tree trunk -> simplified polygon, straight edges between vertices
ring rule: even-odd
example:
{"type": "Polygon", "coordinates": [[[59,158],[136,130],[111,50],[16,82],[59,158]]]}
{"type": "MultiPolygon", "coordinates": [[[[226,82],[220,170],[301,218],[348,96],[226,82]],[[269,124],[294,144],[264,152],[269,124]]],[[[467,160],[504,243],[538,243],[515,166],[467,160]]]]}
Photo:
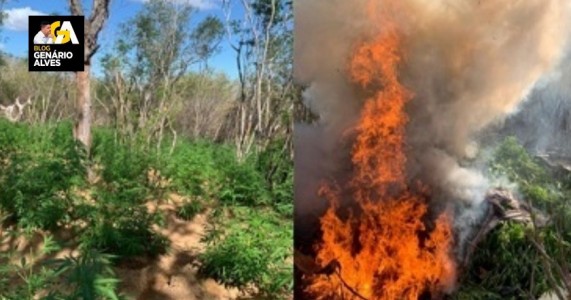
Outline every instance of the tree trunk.
{"type": "Polygon", "coordinates": [[[76,107],[77,111],[76,122],[74,132],[75,139],[80,141],[85,147],[88,153],[89,153],[91,146],[91,130],[92,116],[91,107],[92,107],[90,91],[90,66],[85,63],[83,72],[77,72],[76,76],[77,84],[77,91],[78,91],[76,107]]]}

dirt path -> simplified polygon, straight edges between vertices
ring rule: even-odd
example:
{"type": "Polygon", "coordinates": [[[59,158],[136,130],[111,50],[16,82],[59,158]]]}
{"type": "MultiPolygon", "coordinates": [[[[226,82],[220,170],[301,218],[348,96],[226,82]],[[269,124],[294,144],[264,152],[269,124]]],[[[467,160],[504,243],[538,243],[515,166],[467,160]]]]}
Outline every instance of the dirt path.
{"type": "MultiPolygon", "coordinates": [[[[228,289],[211,279],[197,278],[197,268],[193,263],[195,255],[204,249],[204,245],[200,241],[208,221],[206,214],[197,215],[192,221],[186,221],[176,218],[176,207],[182,199],[172,195],[170,203],[158,205],[158,209],[165,213],[167,224],[162,228],[155,229],[169,238],[171,247],[168,253],[159,257],[151,262],[143,262],[138,265],[116,268],[117,273],[122,282],[120,291],[130,298],[141,300],[163,300],[226,299],[236,299],[241,295],[237,289],[228,289]]],[[[147,203],[150,210],[157,209],[156,203],[147,203]]]]}
{"type": "MultiPolygon", "coordinates": [[[[197,274],[197,267],[193,264],[194,258],[205,247],[200,241],[207,224],[207,214],[197,215],[192,221],[186,221],[176,218],[176,208],[182,199],[173,195],[168,203],[158,205],[157,203],[151,202],[147,204],[150,210],[159,209],[165,213],[166,221],[165,226],[154,229],[166,236],[170,241],[170,249],[167,253],[152,260],[136,259],[115,268],[116,273],[121,282],[118,290],[129,299],[146,300],[215,300],[238,299],[242,294],[236,289],[226,288],[209,278],[200,278],[197,274]]],[[[43,244],[43,238],[40,232],[29,238],[21,236],[3,240],[0,246],[0,251],[15,250],[27,257],[29,262],[31,258],[30,253],[38,253],[43,244]]],[[[71,254],[78,255],[77,249],[67,247],[53,254],[48,258],[63,258],[71,254]]],[[[73,236],[63,230],[55,234],[57,240],[71,240],[73,236]]],[[[19,261],[21,256],[11,258],[14,262],[19,261]]],[[[37,261],[46,259],[48,257],[42,257],[37,261]]]]}

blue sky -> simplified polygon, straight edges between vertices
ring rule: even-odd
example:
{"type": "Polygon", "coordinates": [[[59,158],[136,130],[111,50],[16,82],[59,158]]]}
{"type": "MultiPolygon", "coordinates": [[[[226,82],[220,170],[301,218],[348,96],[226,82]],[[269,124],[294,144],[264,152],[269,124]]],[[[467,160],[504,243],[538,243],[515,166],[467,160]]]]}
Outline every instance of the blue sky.
{"type": "MultiPolygon", "coordinates": [[[[8,15],[0,32],[0,50],[16,56],[23,57],[27,56],[28,46],[28,23],[27,25],[28,15],[51,14],[69,15],[68,0],[8,0],[3,9],[8,15]]],[[[119,29],[119,25],[134,17],[137,12],[142,9],[144,0],[111,0],[110,16],[103,30],[98,37],[101,47],[92,60],[93,70],[96,75],[101,74],[100,61],[103,53],[112,49],[115,35],[119,29]]],[[[234,53],[230,48],[225,37],[221,45],[222,49],[219,54],[210,59],[209,65],[218,71],[223,72],[233,78],[237,78],[237,71],[234,53]]],[[[224,20],[223,12],[220,6],[220,0],[168,0],[178,2],[188,2],[197,9],[192,23],[196,23],[210,15],[215,15],[224,20]]],[[[92,0],[83,0],[85,12],[89,15],[92,0]]],[[[235,8],[232,14],[238,15],[239,9],[235,8]]]]}

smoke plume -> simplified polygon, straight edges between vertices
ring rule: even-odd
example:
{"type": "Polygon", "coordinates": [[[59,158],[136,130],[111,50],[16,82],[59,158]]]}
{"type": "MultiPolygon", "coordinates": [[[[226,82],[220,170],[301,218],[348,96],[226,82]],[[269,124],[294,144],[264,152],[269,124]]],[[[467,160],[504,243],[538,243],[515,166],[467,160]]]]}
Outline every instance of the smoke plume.
{"type": "MultiPolygon", "coordinates": [[[[524,101],[537,82],[557,65],[565,52],[571,7],[567,0],[519,0],[511,1],[471,0],[401,0],[396,18],[403,41],[404,60],[400,67],[401,82],[415,95],[406,108],[410,119],[406,135],[407,140],[408,174],[411,180],[419,179],[430,185],[437,202],[462,204],[468,207],[476,207],[491,184],[472,160],[478,151],[478,134],[484,129],[501,121],[524,101]]],[[[384,1],[379,0],[377,6],[368,5],[366,0],[308,0],[295,2],[295,36],[294,75],[298,83],[308,87],[304,95],[305,104],[320,118],[316,124],[297,126],[295,131],[296,163],[296,220],[322,209],[315,193],[322,180],[341,180],[346,171],[348,154],[351,149],[349,138],[365,98],[359,87],[350,83],[347,74],[348,61],[355,47],[381,32],[383,28],[366,15],[374,14],[382,15],[384,1]]],[[[467,218],[474,218],[473,213],[466,213],[467,218]]]]}
{"type": "Polygon", "coordinates": [[[537,85],[526,101],[519,107],[517,113],[510,115],[506,121],[498,126],[500,130],[493,128],[489,129],[499,131],[499,136],[515,135],[522,144],[532,153],[536,155],[546,155],[564,158],[571,158],[571,104],[571,52],[566,57],[555,71],[537,85]]]}

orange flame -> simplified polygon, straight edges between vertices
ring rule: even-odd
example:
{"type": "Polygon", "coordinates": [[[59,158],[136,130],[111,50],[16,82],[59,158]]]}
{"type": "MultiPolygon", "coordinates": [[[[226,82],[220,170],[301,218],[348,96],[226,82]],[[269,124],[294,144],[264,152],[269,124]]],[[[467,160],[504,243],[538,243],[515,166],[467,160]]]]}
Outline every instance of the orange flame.
{"type": "Polygon", "coordinates": [[[373,40],[357,48],[350,62],[349,72],[352,80],[371,94],[363,107],[352,154],[352,161],[355,173],[348,187],[357,207],[358,212],[345,218],[340,217],[338,193],[325,186],[322,191],[332,204],[321,220],[322,240],[317,246],[317,262],[324,268],[333,261],[338,262],[337,275],[316,275],[309,278],[308,292],[318,299],[418,299],[424,293],[435,295],[453,284],[455,265],[449,255],[452,243],[451,219],[447,214],[440,215],[434,222],[433,226],[427,226],[427,188],[419,185],[420,192],[414,192],[407,186],[405,170],[406,158],[404,151],[405,144],[404,139],[407,120],[405,105],[414,96],[398,81],[398,66],[401,61],[401,40],[395,24],[385,21],[383,33],[373,40]]]}

